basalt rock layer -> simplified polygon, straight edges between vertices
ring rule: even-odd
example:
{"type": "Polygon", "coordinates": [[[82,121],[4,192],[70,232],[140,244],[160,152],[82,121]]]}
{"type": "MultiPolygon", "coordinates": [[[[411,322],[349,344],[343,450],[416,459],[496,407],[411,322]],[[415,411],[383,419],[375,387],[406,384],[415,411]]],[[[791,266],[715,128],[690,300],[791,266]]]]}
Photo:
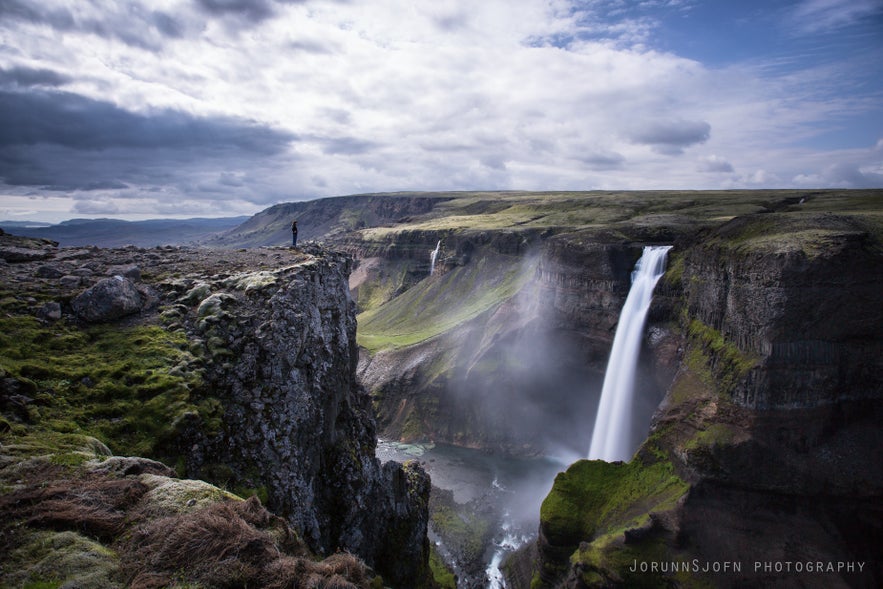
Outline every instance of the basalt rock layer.
{"type": "Polygon", "coordinates": [[[650,435],[627,468],[596,462],[580,461],[559,477],[542,510],[535,584],[560,587],[654,586],[698,586],[737,587],[746,582],[759,587],[871,587],[879,585],[883,572],[874,550],[883,533],[883,468],[872,457],[883,442],[879,421],[883,413],[881,342],[883,319],[877,300],[883,280],[883,257],[879,229],[867,217],[843,215],[783,215],[773,213],[738,218],[683,245],[662,285],[664,311],[679,326],[681,351],[675,377],[652,422],[650,435]],[[620,487],[646,489],[636,494],[610,491],[620,487]],[[593,494],[584,488],[608,480],[593,494]],[[658,495],[663,488],[673,489],[673,495],[658,495]],[[671,562],[691,564],[675,570],[671,562]]]}

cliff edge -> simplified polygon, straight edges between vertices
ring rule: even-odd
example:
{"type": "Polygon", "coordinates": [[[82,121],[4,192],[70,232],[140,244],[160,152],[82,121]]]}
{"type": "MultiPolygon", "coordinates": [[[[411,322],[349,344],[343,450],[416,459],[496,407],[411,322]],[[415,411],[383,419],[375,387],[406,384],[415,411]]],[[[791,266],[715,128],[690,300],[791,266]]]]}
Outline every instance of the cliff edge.
{"type": "MultiPolygon", "coordinates": [[[[415,587],[427,576],[428,546],[426,535],[429,478],[418,464],[381,463],[374,456],[376,437],[368,397],[356,382],[355,310],[347,286],[350,264],[348,257],[315,247],[308,249],[269,248],[231,251],[177,248],[56,248],[52,243],[3,235],[1,270],[3,277],[2,391],[2,425],[4,499],[19,505],[35,480],[17,475],[25,461],[73,462],[76,469],[57,480],[67,481],[93,477],[77,454],[70,458],[53,446],[37,451],[12,451],[35,439],[53,440],[55,436],[94,436],[118,454],[143,454],[175,467],[179,475],[204,479],[266,504],[295,534],[304,553],[329,556],[341,550],[354,554],[390,586],[415,587]]],[[[4,527],[2,548],[7,555],[20,552],[32,538],[17,532],[44,528],[27,509],[4,527]]],[[[108,535],[102,544],[114,551],[117,533],[108,535]]],[[[65,531],[77,525],[74,520],[50,528],[65,531]]],[[[127,480],[143,473],[113,473],[127,480]]],[[[134,494],[128,503],[123,511],[139,503],[134,494]]],[[[165,466],[164,477],[176,474],[165,466]]]]}

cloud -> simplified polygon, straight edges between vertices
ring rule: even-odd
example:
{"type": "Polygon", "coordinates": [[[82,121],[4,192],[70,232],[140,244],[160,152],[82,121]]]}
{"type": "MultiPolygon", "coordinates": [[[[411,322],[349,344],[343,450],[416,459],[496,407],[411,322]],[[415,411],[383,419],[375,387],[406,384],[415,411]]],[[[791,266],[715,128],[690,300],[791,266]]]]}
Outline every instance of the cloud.
{"type": "Polygon", "coordinates": [[[790,15],[791,22],[799,34],[807,35],[832,31],[850,26],[866,19],[874,17],[883,12],[883,1],[879,0],[803,0],[794,7],[790,15]]]}
{"type": "Polygon", "coordinates": [[[126,44],[155,52],[161,50],[164,38],[181,38],[183,31],[180,21],[168,13],[146,8],[138,3],[120,3],[103,1],[75,4],[74,8],[52,6],[51,2],[30,3],[19,0],[3,0],[0,4],[0,17],[40,25],[46,25],[57,31],[85,33],[107,39],[116,39],[126,44]]]}
{"type": "Polygon", "coordinates": [[[0,68],[0,87],[7,86],[21,87],[42,86],[55,87],[62,86],[71,82],[72,78],[68,75],[62,74],[50,69],[42,68],[34,68],[19,66],[6,69],[0,68]]]}
{"type": "Polygon", "coordinates": [[[86,215],[115,215],[122,212],[118,203],[108,199],[89,199],[87,200],[80,200],[76,201],[73,207],[73,211],[79,214],[86,215]]]}
{"type": "Polygon", "coordinates": [[[717,173],[733,173],[734,169],[731,163],[724,159],[716,155],[710,155],[701,160],[700,161],[697,166],[698,171],[702,172],[717,173]]]}
{"type": "Polygon", "coordinates": [[[289,133],[274,130],[254,122],[225,117],[196,117],[179,111],[163,110],[144,115],[124,110],[110,103],[92,99],[68,92],[35,92],[25,93],[0,91],[0,148],[25,145],[48,144],[59,145],[76,149],[99,150],[110,148],[186,149],[195,148],[209,152],[228,149],[233,149],[260,154],[272,154],[284,149],[295,137],[289,133]]]}
{"type": "Polygon", "coordinates": [[[856,164],[845,162],[838,162],[827,167],[822,174],[808,175],[801,175],[795,178],[796,184],[807,186],[818,186],[842,188],[883,188],[883,174],[863,169],[856,164]]]}
{"type": "Polygon", "coordinates": [[[199,7],[207,13],[216,16],[231,16],[242,17],[249,21],[256,23],[267,19],[274,15],[275,11],[270,0],[196,0],[199,7]]]}
{"type": "Polygon", "coordinates": [[[339,137],[335,138],[322,138],[317,140],[323,144],[323,153],[330,155],[360,155],[374,150],[380,147],[378,143],[373,141],[354,137],[339,137]]]}
{"type": "Polygon", "coordinates": [[[586,165],[589,170],[610,170],[621,169],[627,161],[622,154],[615,152],[610,152],[598,151],[593,153],[588,153],[577,155],[576,159],[586,165]]]}
{"type": "Polygon", "coordinates": [[[568,0],[440,0],[349,2],[342,0],[167,0],[163,2],[96,0],[88,2],[0,0],[0,64],[0,191],[23,199],[28,191],[57,198],[63,193],[127,210],[207,210],[215,214],[253,212],[250,206],[290,199],[372,191],[495,188],[532,189],[754,187],[766,182],[797,185],[799,176],[821,175],[833,161],[853,162],[866,181],[880,170],[869,160],[818,147],[822,133],[880,108],[870,74],[867,89],[832,56],[822,68],[793,71],[754,61],[714,68],[676,54],[661,41],[666,15],[684,19],[682,9],[700,11],[696,2],[603,3],[568,0]],[[689,149],[691,158],[672,159],[689,149]],[[768,170],[758,176],[744,170],[768,170]]]}
{"type": "Polygon", "coordinates": [[[710,138],[711,125],[704,121],[671,120],[669,121],[653,121],[647,122],[633,129],[629,135],[632,142],[651,146],[653,150],[666,155],[679,155],[688,147],[706,142],[710,138]]]}
{"type": "Polygon", "coordinates": [[[213,167],[223,170],[233,161],[251,162],[284,153],[296,136],[254,122],[230,117],[199,117],[168,109],[143,114],[127,111],[109,103],[66,92],[31,91],[27,93],[0,91],[0,176],[9,185],[45,186],[63,190],[92,190],[124,187],[128,184],[163,184],[176,175],[180,166],[213,167]]]}

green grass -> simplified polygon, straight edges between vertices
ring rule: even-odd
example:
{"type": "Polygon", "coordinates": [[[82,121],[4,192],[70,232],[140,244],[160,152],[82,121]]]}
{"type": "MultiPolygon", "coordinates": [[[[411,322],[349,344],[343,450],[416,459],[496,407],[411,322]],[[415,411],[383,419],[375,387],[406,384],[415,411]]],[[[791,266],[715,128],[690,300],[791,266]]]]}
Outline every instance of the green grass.
{"type": "MultiPolygon", "coordinates": [[[[588,585],[605,585],[609,576],[619,577],[624,563],[630,563],[631,550],[640,553],[642,559],[664,554],[665,549],[659,536],[645,538],[623,550],[625,530],[648,527],[651,512],[662,512],[674,509],[689,487],[675,472],[671,463],[662,452],[650,449],[628,463],[612,463],[584,460],[578,461],[556,477],[552,489],[540,507],[541,529],[547,543],[541,565],[545,579],[560,577],[575,564],[588,585]]],[[[537,576],[531,586],[544,586],[537,576]]]]}
{"type": "Polygon", "coordinates": [[[531,268],[522,266],[518,260],[494,256],[480,258],[476,263],[458,267],[444,275],[429,277],[386,304],[358,316],[358,343],[372,352],[383,349],[409,346],[439,335],[494,308],[517,293],[531,276],[531,268]]]}
{"type": "Polygon", "coordinates": [[[91,435],[107,443],[117,454],[155,456],[164,438],[174,430],[176,420],[188,412],[200,413],[213,424],[220,407],[207,401],[196,403],[191,400],[191,393],[202,385],[200,360],[192,354],[183,332],[166,330],[155,326],[128,327],[110,326],[95,326],[82,329],[62,321],[47,325],[30,316],[0,316],[0,369],[20,382],[36,401],[28,406],[28,421],[41,430],[91,435]]]}
{"type": "Polygon", "coordinates": [[[626,529],[643,526],[647,521],[650,512],[671,509],[687,489],[687,484],[676,475],[670,462],[663,460],[647,463],[637,459],[627,463],[608,463],[601,461],[580,460],[556,477],[553,487],[541,506],[541,525],[550,542],[559,546],[576,545],[600,535],[621,533],[626,529]]]}
{"type": "Polygon", "coordinates": [[[447,231],[517,228],[558,228],[564,230],[625,223],[640,225],[691,223],[717,225],[738,216],[772,211],[817,213],[821,212],[880,213],[881,192],[871,190],[842,190],[814,191],[792,190],[740,190],[736,191],[604,191],[582,192],[477,192],[448,194],[453,199],[438,203],[431,212],[405,225],[367,228],[361,232],[365,239],[374,240],[402,230],[447,231]]]}
{"type": "Polygon", "coordinates": [[[744,352],[731,342],[727,341],[721,333],[697,319],[691,319],[688,324],[687,332],[690,346],[685,356],[686,365],[709,386],[723,393],[730,395],[738,382],[743,379],[747,372],[758,364],[759,358],[744,352]]]}
{"type": "Polygon", "coordinates": [[[457,584],[455,574],[447,567],[434,544],[430,544],[430,554],[429,563],[432,576],[439,589],[456,589],[457,584]]]}
{"type": "Polygon", "coordinates": [[[811,259],[837,249],[844,239],[860,239],[867,235],[878,245],[883,239],[883,211],[879,210],[883,202],[883,198],[866,199],[856,195],[850,199],[832,194],[826,201],[829,205],[833,202],[842,204],[843,209],[821,207],[817,201],[811,200],[797,210],[771,213],[737,220],[733,223],[720,228],[717,235],[707,241],[726,248],[748,253],[779,254],[800,253],[811,259]],[[871,208],[875,202],[877,207],[871,208]]]}

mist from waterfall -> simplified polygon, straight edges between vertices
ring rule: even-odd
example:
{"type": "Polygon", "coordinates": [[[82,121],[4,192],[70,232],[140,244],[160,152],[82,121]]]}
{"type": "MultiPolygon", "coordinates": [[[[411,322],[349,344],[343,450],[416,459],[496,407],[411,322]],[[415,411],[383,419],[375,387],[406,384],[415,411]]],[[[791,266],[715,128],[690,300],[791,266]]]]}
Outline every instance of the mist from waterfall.
{"type": "Polygon", "coordinates": [[[634,450],[630,439],[635,376],[643,333],[643,328],[652,298],[653,289],[665,270],[666,258],[671,246],[646,246],[632,273],[632,284],[621,313],[605,375],[598,412],[596,416],[588,458],[609,461],[629,461],[634,450]]]}
{"type": "Polygon", "coordinates": [[[431,252],[430,259],[431,264],[430,269],[430,276],[434,275],[434,271],[438,255],[440,251],[441,240],[439,240],[435,249],[431,252]]]}

